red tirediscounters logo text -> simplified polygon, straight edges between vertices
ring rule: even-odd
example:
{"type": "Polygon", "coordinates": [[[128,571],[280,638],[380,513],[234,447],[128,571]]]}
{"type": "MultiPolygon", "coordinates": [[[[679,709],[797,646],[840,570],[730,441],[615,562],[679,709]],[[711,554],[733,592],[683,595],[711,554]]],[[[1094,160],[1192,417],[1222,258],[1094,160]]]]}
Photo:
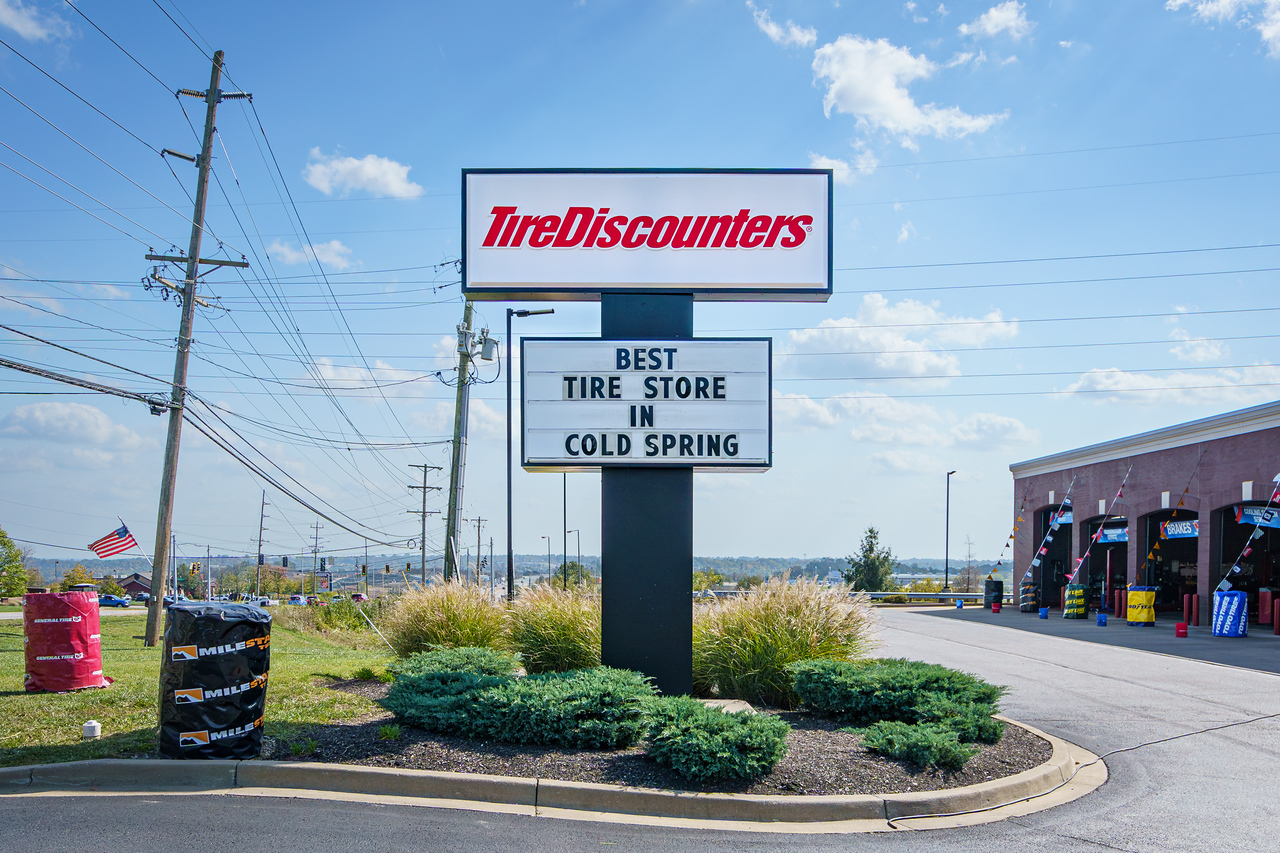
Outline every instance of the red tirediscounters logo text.
{"type": "Polygon", "coordinates": [[[494,206],[491,211],[492,222],[481,245],[485,248],[528,248],[635,249],[645,247],[656,250],[693,248],[792,249],[801,246],[812,229],[814,218],[810,215],[782,215],[754,214],[749,208],[740,209],[736,214],[640,216],[612,215],[608,207],[570,206],[563,215],[523,215],[516,206],[494,206]]]}

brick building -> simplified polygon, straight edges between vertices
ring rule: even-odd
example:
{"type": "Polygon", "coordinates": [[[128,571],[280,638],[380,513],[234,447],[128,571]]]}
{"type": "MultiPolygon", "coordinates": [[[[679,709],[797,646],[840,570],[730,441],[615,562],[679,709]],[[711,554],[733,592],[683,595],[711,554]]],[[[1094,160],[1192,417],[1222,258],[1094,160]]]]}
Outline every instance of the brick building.
{"type": "Polygon", "coordinates": [[[1041,585],[1043,604],[1058,606],[1060,590],[1082,556],[1078,581],[1087,585],[1092,606],[1127,584],[1157,587],[1157,609],[1180,609],[1183,593],[1199,593],[1203,609],[1226,572],[1233,587],[1248,591],[1251,611],[1257,612],[1259,589],[1280,587],[1280,572],[1275,567],[1280,551],[1280,513],[1266,513],[1280,469],[1280,402],[1274,402],[1031,460],[1012,464],[1015,507],[1024,506],[1015,539],[1013,580],[1016,588],[1030,566],[1033,580],[1041,585]],[[1099,541],[1090,544],[1100,527],[1105,528],[1099,541]],[[1261,522],[1260,536],[1250,542],[1250,537],[1261,522]],[[1043,544],[1038,566],[1031,566],[1043,544]],[[1123,496],[1115,500],[1123,481],[1123,496]]]}

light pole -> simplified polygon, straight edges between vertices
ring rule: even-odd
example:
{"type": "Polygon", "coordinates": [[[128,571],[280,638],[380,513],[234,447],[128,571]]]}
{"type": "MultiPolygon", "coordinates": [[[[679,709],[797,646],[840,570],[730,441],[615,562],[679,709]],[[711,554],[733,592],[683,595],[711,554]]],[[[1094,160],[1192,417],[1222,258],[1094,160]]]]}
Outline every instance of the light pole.
{"type": "Polygon", "coordinates": [[[949,580],[949,489],[950,477],[957,472],[953,470],[946,473],[946,504],[945,515],[944,546],[944,584],[943,591],[950,591],[949,580]]]}
{"type": "Polygon", "coordinates": [[[514,567],[512,529],[512,405],[512,345],[512,316],[524,317],[554,313],[554,309],[528,310],[507,308],[506,313],[506,452],[507,504],[506,510],[507,578],[507,601],[514,601],[514,567]]]}
{"type": "Polygon", "coordinates": [[[567,562],[567,537],[568,533],[567,526],[567,471],[562,474],[562,529],[563,533],[562,550],[562,559],[564,582],[564,587],[567,591],[567,579],[568,575],[567,562]]]}
{"type": "Polygon", "coordinates": [[[552,571],[551,554],[551,538],[545,535],[540,537],[547,541],[547,546],[548,584],[549,588],[551,587],[553,575],[552,571]]]}
{"type": "MultiPolygon", "coordinates": [[[[577,538],[577,551],[578,555],[577,562],[577,569],[579,581],[581,581],[582,564],[581,563],[580,534],[580,530],[578,529],[566,531],[566,540],[568,533],[574,533],[577,538]]],[[[566,556],[565,585],[567,590],[567,554],[566,556]]]]}

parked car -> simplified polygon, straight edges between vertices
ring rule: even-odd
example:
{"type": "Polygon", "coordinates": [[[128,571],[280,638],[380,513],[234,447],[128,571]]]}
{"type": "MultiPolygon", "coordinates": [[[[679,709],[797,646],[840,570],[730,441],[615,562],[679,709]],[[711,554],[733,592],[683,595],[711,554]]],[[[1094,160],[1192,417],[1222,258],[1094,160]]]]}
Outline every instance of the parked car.
{"type": "Polygon", "coordinates": [[[352,594],[351,599],[354,602],[366,602],[370,600],[366,594],[357,592],[352,594]]]}
{"type": "Polygon", "coordinates": [[[133,597],[133,603],[148,604],[150,600],[150,594],[145,592],[141,592],[133,597]]]}
{"type": "Polygon", "coordinates": [[[313,595],[307,597],[307,604],[313,606],[327,606],[328,602],[318,598],[318,597],[313,595]]]}
{"type": "Polygon", "coordinates": [[[276,599],[272,599],[268,597],[259,597],[250,602],[257,606],[262,607],[268,607],[279,606],[280,602],[276,599]]]}
{"type": "Polygon", "coordinates": [[[344,600],[345,597],[342,593],[333,595],[331,600],[335,602],[339,601],[344,600]]]}
{"type": "Polygon", "coordinates": [[[128,601],[115,595],[107,594],[99,595],[98,602],[100,607],[128,607],[128,601]]]}
{"type": "Polygon", "coordinates": [[[294,606],[304,606],[308,603],[304,596],[295,594],[290,596],[287,605],[294,606]]]}

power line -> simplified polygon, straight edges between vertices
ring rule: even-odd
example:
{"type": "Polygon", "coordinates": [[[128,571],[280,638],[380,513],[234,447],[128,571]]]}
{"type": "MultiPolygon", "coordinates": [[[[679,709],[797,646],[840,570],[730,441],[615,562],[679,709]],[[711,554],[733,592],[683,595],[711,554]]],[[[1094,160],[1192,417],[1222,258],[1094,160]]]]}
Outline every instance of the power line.
{"type": "Polygon", "coordinates": [[[74,3],[69,0],[65,0],[66,4],[130,59],[149,76],[164,88],[168,92],[174,91],[172,87],[168,86],[161,80],[148,68],[127,50],[117,42],[92,20],[74,3]]]}
{"type": "Polygon", "coordinates": [[[20,52],[6,41],[0,38],[0,43],[37,71],[124,132],[155,153],[161,153],[154,147],[87,100],[58,80],[20,52]]]}
{"type": "MultiPolygon", "coordinates": [[[[148,246],[147,242],[135,236],[91,212],[30,177],[15,169],[2,161],[0,161],[0,166],[5,168],[43,190],[75,207],[105,225],[133,240],[144,246],[148,246]]],[[[160,237],[144,227],[145,231],[163,242],[164,238],[160,237]]]]}
{"type": "Polygon", "coordinates": [[[1259,177],[1280,174],[1280,169],[1255,172],[1200,176],[1068,187],[1062,187],[975,194],[909,199],[899,199],[880,201],[843,203],[835,206],[840,208],[933,202],[1022,196],[1053,193],[1136,187],[1251,177],[1259,177]]]}
{"type": "Polygon", "coordinates": [[[1031,258],[985,260],[857,267],[837,268],[833,271],[872,271],[1011,264],[1140,257],[1276,248],[1280,247],[1280,243],[1256,243],[1252,244],[1215,247],[1202,247],[1182,249],[1155,250],[1058,256],[1031,258]]]}

